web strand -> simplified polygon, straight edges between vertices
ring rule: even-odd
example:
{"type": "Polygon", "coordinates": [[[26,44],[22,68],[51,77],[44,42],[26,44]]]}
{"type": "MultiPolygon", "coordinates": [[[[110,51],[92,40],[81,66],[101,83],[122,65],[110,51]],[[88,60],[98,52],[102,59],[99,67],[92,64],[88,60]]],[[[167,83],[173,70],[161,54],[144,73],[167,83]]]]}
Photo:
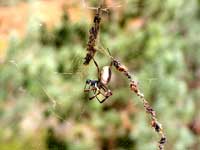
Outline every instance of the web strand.
{"type": "MultiPolygon", "coordinates": [[[[37,83],[38,85],[51,103],[50,105],[51,109],[48,110],[54,115],[54,116],[60,120],[64,121],[65,119],[59,115],[55,112],[56,108],[61,106],[63,104],[58,103],[58,101],[53,98],[47,91],[42,84],[38,78],[34,78],[34,79],[37,83]]],[[[12,65],[16,68],[18,72],[22,72],[20,67],[18,63],[14,60],[12,60],[10,61],[11,65],[12,65]]],[[[30,93],[30,92],[23,88],[22,90],[20,87],[21,92],[23,89],[23,92],[25,92],[32,97],[36,97],[34,96],[30,93]]],[[[70,75],[74,75],[74,73],[72,72],[66,73],[68,72],[64,73],[61,73],[55,72],[53,73],[59,74],[70,75]]],[[[83,113],[81,110],[80,115],[84,114],[83,113]]],[[[83,104],[82,109],[84,109],[84,105],[83,104]]]]}

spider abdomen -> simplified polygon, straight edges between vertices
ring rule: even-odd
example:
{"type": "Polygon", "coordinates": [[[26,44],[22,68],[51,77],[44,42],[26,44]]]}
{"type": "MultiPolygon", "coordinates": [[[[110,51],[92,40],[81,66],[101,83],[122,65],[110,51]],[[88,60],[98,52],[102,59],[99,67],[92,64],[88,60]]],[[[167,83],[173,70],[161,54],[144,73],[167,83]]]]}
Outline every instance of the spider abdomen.
{"type": "Polygon", "coordinates": [[[111,78],[111,70],[109,66],[105,66],[102,68],[101,75],[101,79],[100,80],[102,84],[107,85],[109,82],[111,78]]]}

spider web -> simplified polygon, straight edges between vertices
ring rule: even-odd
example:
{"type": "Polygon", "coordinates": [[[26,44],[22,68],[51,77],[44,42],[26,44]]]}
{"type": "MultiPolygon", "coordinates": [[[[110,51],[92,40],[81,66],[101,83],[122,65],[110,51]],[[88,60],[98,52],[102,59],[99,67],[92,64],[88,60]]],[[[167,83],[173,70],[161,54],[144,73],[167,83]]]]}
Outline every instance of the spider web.
{"type": "MultiPolygon", "coordinates": [[[[38,77],[36,77],[33,79],[37,86],[48,99],[49,103],[48,110],[50,113],[52,115],[63,122],[67,122],[68,126],[72,128],[72,126],[70,122],[68,122],[67,118],[62,116],[58,113],[57,112],[58,109],[62,108],[63,105],[65,105],[63,100],[59,99],[53,97],[50,92],[48,92],[46,88],[39,79],[40,75],[38,73],[38,77]]],[[[82,66],[75,72],[63,72],[61,73],[56,71],[52,73],[54,74],[57,75],[72,76],[75,80],[82,80],[84,81],[84,77],[85,71],[82,66]]],[[[80,121],[84,118],[81,117],[84,116],[84,113],[87,112],[87,103],[85,103],[83,102],[85,101],[81,102],[78,111],[78,116],[76,119],[76,121],[80,121]]],[[[150,87],[151,87],[152,84],[156,83],[157,78],[151,78],[147,76],[143,76],[145,77],[139,79],[141,85],[144,83],[150,87]]],[[[10,60],[10,66],[11,64],[13,68],[17,70],[18,73],[21,73],[20,62],[15,60],[10,60]]],[[[37,96],[32,94],[29,90],[24,88],[23,86],[19,86],[19,92],[22,92],[26,94],[34,99],[37,99],[37,96]]],[[[80,57],[75,55],[73,59],[72,58],[72,63],[69,65],[73,65],[74,61],[78,59],[79,59],[81,63],[81,59],[80,57]]],[[[136,107],[141,104],[139,100],[133,102],[136,107]]],[[[127,145],[129,144],[128,139],[127,141],[124,141],[120,144],[127,145]]],[[[90,101],[90,102],[97,103],[99,102],[92,100],[94,101],[90,101]]],[[[108,99],[110,99],[110,101],[112,101],[112,97],[108,99]]],[[[87,149],[83,147],[82,147],[82,149],[87,149]]],[[[78,91],[81,92],[83,92],[83,88],[82,91],[78,91]]],[[[141,88],[142,89],[143,89],[142,85],[141,88]]],[[[81,82],[84,83],[86,83],[85,82],[81,82]]],[[[84,87],[84,86],[85,85],[81,86],[84,87]]]]}
{"type": "MultiPolygon", "coordinates": [[[[42,84],[37,77],[36,79],[35,77],[34,82],[38,83],[37,84],[37,85],[48,98],[48,99],[50,103],[50,107],[49,105],[50,109],[49,110],[59,119],[64,120],[64,118],[55,113],[56,106],[57,107],[58,107],[63,104],[61,103],[50,95],[42,84]]],[[[11,65],[17,69],[18,73],[21,73],[22,72],[19,66],[19,63],[14,60],[10,60],[11,65]]],[[[34,98],[36,97],[28,91],[28,90],[21,86],[19,87],[19,91],[24,92],[34,98]]],[[[66,73],[71,75],[73,73],[66,73]]]]}
{"type": "MultiPolygon", "coordinates": [[[[56,98],[48,91],[46,86],[40,81],[40,74],[37,75],[39,76],[32,78],[33,82],[35,82],[38,87],[47,98],[49,103],[48,107],[51,114],[52,115],[63,122],[68,121],[66,117],[61,116],[57,111],[59,109],[64,105],[65,105],[65,103],[62,99],[61,101],[62,98],[56,98]]],[[[82,65],[78,70],[74,72],[75,71],[63,72],[61,73],[57,71],[53,72],[52,73],[56,75],[62,75],[68,77],[70,77],[69,76],[78,81],[83,81],[82,83],[86,83],[84,82],[85,67],[84,69],[82,65]]],[[[150,87],[152,86],[152,84],[156,83],[157,78],[145,76],[145,77],[139,79],[141,85],[144,83],[150,87]]],[[[81,121],[82,119],[82,117],[87,110],[87,103],[81,102],[79,108],[80,109],[77,109],[79,115],[78,116],[76,120],[77,121],[81,121]]],[[[29,90],[29,89],[24,88],[23,86],[19,86],[19,92],[24,93],[31,97],[33,98],[31,99],[37,99],[37,95],[32,94],[29,90]]],[[[20,61],[17,61],[12,59],[9,63],[13,66],[14,70],[15,68],[19,74],[23,72],[22,71],[20,67],[20,61]]],[[[76,63],[76,61],[82,62],[81,59],[83,59],[79,57],[78,54],[75,54],[69,66],[73,66],[73,63],[76,63]]],[[[138,101],[134,101],[135,106],[136,105],[141,105],[139,104],[140,102],[138,101]]],[[[120,144],[127,145],[128,141],[128,140],[123,142],[120,144]]],[[[112,101],[112,98],[110,98],[110,101],[112,101]]],[[[84,92],[82,91],[84,90],[80,91],[78,92],[84,92]]],[[[83,146],[82,149],[85,149],[83,146]]],[[[143,89],[142,85],[141,88],[142,89],[143,89]]],[[[98,103],[97,101],[94,103],[98,103]]],[[[70,123],[69,121],[69,125],[70,127],[70,123]]]]}

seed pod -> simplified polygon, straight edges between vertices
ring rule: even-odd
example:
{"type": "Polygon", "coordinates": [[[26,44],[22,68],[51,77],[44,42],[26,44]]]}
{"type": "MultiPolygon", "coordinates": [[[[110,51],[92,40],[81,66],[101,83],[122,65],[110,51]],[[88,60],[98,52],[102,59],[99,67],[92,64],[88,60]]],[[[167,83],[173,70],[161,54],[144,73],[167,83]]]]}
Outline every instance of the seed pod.
{"type": "Polygon", "coordinates": [[[152,122],[152,126],[155,130],[156,132],[160,132],[162,129],[162,125],[156,121],[154,119],[152,122]]]}

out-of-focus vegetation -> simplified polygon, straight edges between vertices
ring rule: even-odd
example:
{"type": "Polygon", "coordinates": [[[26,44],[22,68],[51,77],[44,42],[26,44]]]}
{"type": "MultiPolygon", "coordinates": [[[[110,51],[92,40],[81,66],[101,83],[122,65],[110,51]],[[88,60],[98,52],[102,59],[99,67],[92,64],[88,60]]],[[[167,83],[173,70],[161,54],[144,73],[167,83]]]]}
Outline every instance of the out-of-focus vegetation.
{"type": "MultiPolygon", "coordinates": [[[[137,97],[129,91],[128,82],[124,76],[113,70],[112,80],[109,86],[113,92],[113,96],[101,105],[95,100],[89,101],[87,96],[83,91],[86,78],[97,79],[95,65],[82,66],[90,26],[93,19],[84,14],[89,11],[77,0],[61,8],[62,15],[61,19],[56,18],[50,10],[52,20],[58,19],[53,26],[49,26],[48,22],[42,21],[45,17],[35,10],[40,6],[40,1],[27,1],[23,6],[27,5],[29,12],[23,38],[14,32],[9,35],[6,47],[4,38],[0,38],[0,57],[0,73],[0,150],[7,150],[113,150],[155,150],[158,137],[150,126],[150,121],[145,113],[142,105],[137,97]],[[82,17],[77,19],[73,17],[74,13],[82,14],[82,17]],[[79,13],[71,10],[77,7],[81,8],[79,13]]],[[[139,84],[146,97],[157,113],[159,120],[162,124],[168,140],[166,150],[200,150],[200,116],[199,112],[200,102],[200,0],[163,0],[127,0],[125,1],[105,1],[109,4],[121,3],[121,8],[114,8],[109,14],[103,16],[99,42],[97,47],[109,48],[112,54],[126,64],[139,84]]],[[[0,1],[3,6],[0,9],[19,6],[20,0],[0,1]]],[[[110,59],[101,53],[97,53],[96,58],[101,66],[110,64],[110,59]]],[[[94,0],[90,5],[97,6],[94,0]]],[[[0,20],[0,28],[4,22],[0,20]]],[[[13,20],[10,16],[7,20],[13,20]]]]}

